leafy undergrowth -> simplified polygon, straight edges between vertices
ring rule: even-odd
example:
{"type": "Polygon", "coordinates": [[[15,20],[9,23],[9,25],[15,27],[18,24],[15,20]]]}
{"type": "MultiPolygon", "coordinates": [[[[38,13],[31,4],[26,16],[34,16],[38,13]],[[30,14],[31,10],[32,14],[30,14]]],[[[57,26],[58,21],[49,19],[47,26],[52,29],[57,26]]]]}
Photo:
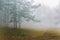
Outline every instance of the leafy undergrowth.
{"type": "Polygon", "coordinates": [[[0,40],[60,40],[60,35],[57,35],[59,34],[55,31],[35,31],[23,29],[17,29],[11,28],[5,27],[7,28],[0,28],[0,40]]]}

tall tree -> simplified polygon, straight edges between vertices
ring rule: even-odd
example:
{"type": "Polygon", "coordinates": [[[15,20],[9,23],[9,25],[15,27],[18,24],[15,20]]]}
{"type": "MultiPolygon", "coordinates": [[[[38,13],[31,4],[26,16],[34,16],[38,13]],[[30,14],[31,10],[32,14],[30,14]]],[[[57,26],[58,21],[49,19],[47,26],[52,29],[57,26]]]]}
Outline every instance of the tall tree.
{"type": "Polygon", "coordinates": [[[22,20],[20,19],[25,18],[26,20],[27,21],[31,20],[35,21],[37,20],[34,20],[34,17],[36,16],[31,15],[33,11],[34,10],[36,10],[34,9],[40,6],[38,5],[33,5],[33,2],[35,1],[30,0],[32,1],[24,0],[0,0],[0,10],[2,10],[3,14],[3,23],[6,25],[8,25],[9,22],[12,22],[14,23],[14,27],[17,28],[17,24],[18,22],[21,27],[20,23],[21,25],[22,20]],[[9,21],[9,20],[10,20],[11,21],[9,21]]]}
{"type": "Polygon", "coordinates": [[[35,16],[31,15],[33,10],[35,9],[35,6],[36,6],[36,9],[39,5],[38,6],[35,5],[31,5],[33,4],[32,0],[31,1],[23,0],[15,0],[12,2],[14,2],[13,6],[11,10],[11,16],[12,14],[11,18],[11,22],[14,22],[14,27],[17,28],[17,23],[19,22],[20,27],[21,25],[20,26],[21,22],[21,18],[26,18],[27,22],[29,20],[37,21],[33,19],[35,18],[33,17],[35,16]]]}
{"type": "Polygon", "coordinates": [[[9,8],[10,4],[9,5],[9,0],[3,0],[3,13],[4,11],[3,16],[3,22],[4,26],[7,26],[9,21],[9,12],[10,12],[9,8]]]}
{"type": "Polygon", "coordinates": [[[0,1],[0,10],[2,10],[3,5],[3,1],[1,0],[0,1]]]}

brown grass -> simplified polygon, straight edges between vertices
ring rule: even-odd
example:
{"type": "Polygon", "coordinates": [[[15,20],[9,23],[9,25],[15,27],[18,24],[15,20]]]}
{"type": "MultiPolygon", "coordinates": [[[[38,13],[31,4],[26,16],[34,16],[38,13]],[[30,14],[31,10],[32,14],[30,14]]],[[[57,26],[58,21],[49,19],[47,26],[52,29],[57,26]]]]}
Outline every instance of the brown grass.
{"type": "Polygon", "coordinates": [[[53,32],[53,30],[49,31],[51,30],[45,31],[31,31],[33,30],[29,31],[31,30],[21,29],[16,29],[18,30],[11,28],[0,28],[0,40],[60,40],[60,35],[57,34],[60,32],[56,33],[58,32],[54,30],[53,32]],[[16,30],[16,31],[15,32],[15,30],[16,30]]]}

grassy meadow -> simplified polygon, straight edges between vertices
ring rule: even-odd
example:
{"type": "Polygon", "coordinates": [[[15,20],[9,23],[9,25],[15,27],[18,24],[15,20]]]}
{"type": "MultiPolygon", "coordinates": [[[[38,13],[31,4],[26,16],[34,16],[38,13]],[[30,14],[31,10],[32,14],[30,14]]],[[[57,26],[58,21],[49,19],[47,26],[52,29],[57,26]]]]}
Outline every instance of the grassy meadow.
{"type": "Polygon", "coordinates": [[[18,29],[20,28],[16,29],[7,27],[2,27],[4,28],[0,28],[0,40],[60,40],[60,32],[58,32],[54,30],[50,30],[42,31],[44,30],[37,31],[25,29],[18,29]]]}

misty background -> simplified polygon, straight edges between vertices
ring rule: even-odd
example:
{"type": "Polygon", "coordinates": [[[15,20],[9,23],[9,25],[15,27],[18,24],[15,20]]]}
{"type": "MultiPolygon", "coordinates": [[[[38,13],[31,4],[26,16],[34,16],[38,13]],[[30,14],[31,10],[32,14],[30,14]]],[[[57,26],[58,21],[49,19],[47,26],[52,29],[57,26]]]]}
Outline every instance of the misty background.
{"type": "MultiPolygon", "coordinates": [[[[40,2],[41,6],[37,9],[34,11],[34,14],[38,17],[36,18],[40,20],[40,22],[39,23],[31,22],[30,22],[24,25],[29,25],[27,26],[32,25],[32,29],[33,28],[37,29],[36,28],[38,29],[43,28],[41,29],[46,29],[53,28],[60,29],[60,2],[58,1],[56,1],[54,5],[54,1],[53,4],[47,5],[40,2]],[[51,5],[51,6],[50,7],[50,5],[51,5]],[[53,5],[55,6],[52,6],[53,5]]],[[[30,26],[29,28],[31,28],[30,26]]],[[[51,2],[52,4],[52,1],[51,2]]]]}
{"type": "MultiPolygon", "coordinates": [[[[35,19],[37,19],[40,20],[40,22],[34,22],[34,21],[25,21],[25,19],[23,18],[21,19],[22,20],[21,26],[22,28],[30,28],[30,29],[48,29],[48,28],[59,28],[60,29],[60,1],[57,1],[57,2],[55,1],[53,5],[53,1],[50,1],[51,2],[51,4],[45,4],[44,2],[43,3],[42,2],[40,2],[39,3],[37,1],[39,1],[39,0],[37,0],[34,3],[32,3],[32,5],[37,5],[40,4],[40,6],[38,8],[34,9],[33,14],[32,15],[35,15],[35,19]],[[55,4],[55,6],[53,7],[52,6],[55,4]],[[49,5],[52,5],[52,6],[49,6],[49,5]]],[[[4,8],[3,8],[3,11],[2,10],[0,11],[0,23],[2,25],[2,24],[6,24],[4,22],[1,21],[6,19],[4,18],[4,13],[6,13],[7,14],[7,16],[6,15],[7,18],[6,21],[7,21],[7,23],[10,21],[8,20],[9,17],[8,17],[10,14],[8,14],[10,11],[7,9],[7,10],[4,10],[4,8]]],[[[19,4],[17,3],[17,8],[19,8],[19,6],[18,6],[19,4]]],[[[11,22],[10,25],[14,25],[11,22]]],[[[10,1],[13,4],[14,4],[12,1],[10,1]]],[[[11,9],[12,6],[14,5],[11,6],[10,9],[11,9]]],[[[32,8],[31,10],[33,10],[32,8]]],[[[19,9],[16,9],[19,10],[19,9]]],[[[18,0],[17,1],[18,2],[18,0]]],[[[30,1],[30,0],[29,1],[30,1]]],[[[47,1],[48,2],[48,1],[47,1]]],[[[8,3],[8,2],[7,2],[8,3]]],[[[29,7],[30,8],[30,7],[29,7]]],[[[31,13],[30,13],[31,14],[31,13]]],[[[10,16],[11,17],[11,16],[10,16]]],[[[18,25],[19,25],[19,24],[18,25]]]]}

